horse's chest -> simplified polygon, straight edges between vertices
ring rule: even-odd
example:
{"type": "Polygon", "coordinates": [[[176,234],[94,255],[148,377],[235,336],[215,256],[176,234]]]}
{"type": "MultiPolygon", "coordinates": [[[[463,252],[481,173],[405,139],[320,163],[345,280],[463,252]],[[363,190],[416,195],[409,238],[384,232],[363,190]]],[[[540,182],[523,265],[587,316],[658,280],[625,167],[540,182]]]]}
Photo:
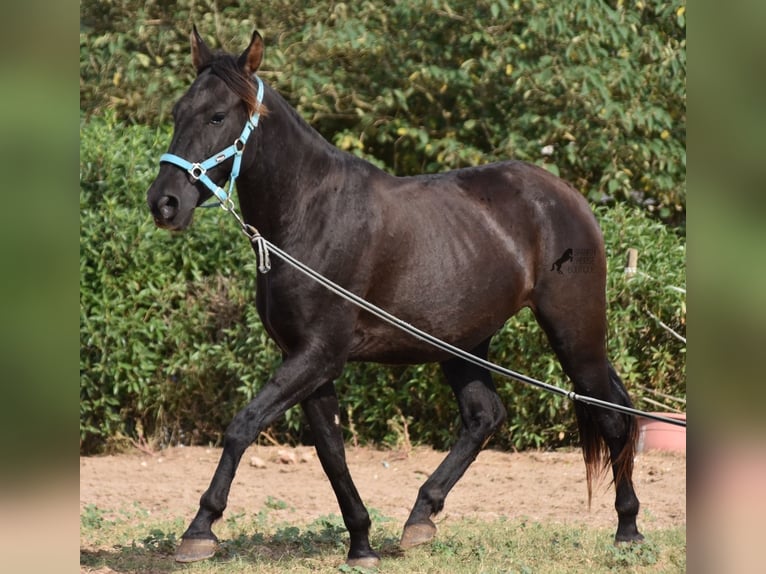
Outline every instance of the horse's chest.
{"type": "Polygon", "coordinates": [[[269,277],[268,273],[265,278],[259,277],[256,298],[256,307],[265,330],[281,349],[285,353],[302,346],[309,340],[321,335],[326,323],[330,322],[327,316],[329,312],[337,320],[343,319],[328,311],[331,306],[327,304],[328,297],[334,297],[327,291],[321,290],[307,293],[303,285],[297,287],[283,281],[284,278],[269,277]]]}
{"type": "Polygon", "coordinates": [[[270,283],[267,275],[265,280],[259,277],[257,293],[256,294],[256,308],[264,328],[268,334],[277,344],[284,353],[288,352],[290,346],[289,342],[291,338],[290,330],[285,323],[284,313],[279,313],[279,303],[270,283]]]}

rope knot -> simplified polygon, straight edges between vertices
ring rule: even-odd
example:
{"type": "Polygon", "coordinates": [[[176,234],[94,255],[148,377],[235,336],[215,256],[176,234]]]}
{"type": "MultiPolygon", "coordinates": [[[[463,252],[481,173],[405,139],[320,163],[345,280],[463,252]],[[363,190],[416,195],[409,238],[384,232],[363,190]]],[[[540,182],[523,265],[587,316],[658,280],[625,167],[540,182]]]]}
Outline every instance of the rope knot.
{"type": "Polygon", "coordinates": [[[243,230],[248,236],[255,249],[257,254],[258,268],[259,272],[264,274],[269,272],[271,268],[268,245],[265,239],[256,228],[249,224],[243,224],[243,230]]]}

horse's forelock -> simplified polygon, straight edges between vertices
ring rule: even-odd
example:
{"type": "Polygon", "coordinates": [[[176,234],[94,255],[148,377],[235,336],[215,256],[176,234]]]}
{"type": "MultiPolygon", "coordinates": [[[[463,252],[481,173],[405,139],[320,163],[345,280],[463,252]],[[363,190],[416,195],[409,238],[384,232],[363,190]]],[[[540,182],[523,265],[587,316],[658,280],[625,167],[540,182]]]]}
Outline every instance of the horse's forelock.
{"type": "Polygon", "coordinates": [[[222,54],[211,61],[204,69],[211,69],[209,71],[224,81],[229,88],[244,102],[250,116],[257,111],[264,116],[267,110],[263,104],[258,105],[257,98],[256,88],[254,80],[244,72],[238,64],[236,58],[229,54],[222,54]]]}

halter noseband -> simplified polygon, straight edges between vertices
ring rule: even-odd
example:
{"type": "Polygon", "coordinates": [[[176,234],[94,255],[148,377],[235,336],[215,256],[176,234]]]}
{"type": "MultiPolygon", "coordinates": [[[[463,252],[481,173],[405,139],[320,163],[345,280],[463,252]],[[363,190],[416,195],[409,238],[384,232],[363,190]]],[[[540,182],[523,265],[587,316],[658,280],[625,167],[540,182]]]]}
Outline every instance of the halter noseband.
{"type": "MultiPolygon", "coordinates": [[[[254,77],[258,85],[256,109],[245,125],[239,137],[234,143],[218,153],[199,163],[192,163],[172,153],[166,153],[161,156],[160,161],[173,164],[182,168],[192,177],[192,183],[200,181],[215,195],[221,205],[225,205],[230,201],[236,179],[239,175],[242,156],[245,145],[252,131],[257,127],[260,117],[260,110],[264,95],[264,86],[262,80],[256,75],[254,77]],[[234,158],[233,165],[228,184],[228,189],[224,189],[216,185],[207,175],[207,171],[233,156],[234,158]]],[[[209,207],[208,204],[201,207],[209,207]]]]}

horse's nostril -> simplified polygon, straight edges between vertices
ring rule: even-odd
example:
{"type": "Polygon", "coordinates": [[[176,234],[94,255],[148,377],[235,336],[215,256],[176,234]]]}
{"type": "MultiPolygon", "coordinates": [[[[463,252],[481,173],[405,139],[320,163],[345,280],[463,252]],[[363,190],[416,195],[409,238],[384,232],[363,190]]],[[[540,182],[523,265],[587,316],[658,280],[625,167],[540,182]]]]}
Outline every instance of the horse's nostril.
{"type": "Polygon", "coordinates": [[[163,196],[158,203],[158,208],[160,213],[163,218],[167,221],[171,220],[176,214],[178,210],[178,201],[176,197],[170,196],[163,196]]]}

